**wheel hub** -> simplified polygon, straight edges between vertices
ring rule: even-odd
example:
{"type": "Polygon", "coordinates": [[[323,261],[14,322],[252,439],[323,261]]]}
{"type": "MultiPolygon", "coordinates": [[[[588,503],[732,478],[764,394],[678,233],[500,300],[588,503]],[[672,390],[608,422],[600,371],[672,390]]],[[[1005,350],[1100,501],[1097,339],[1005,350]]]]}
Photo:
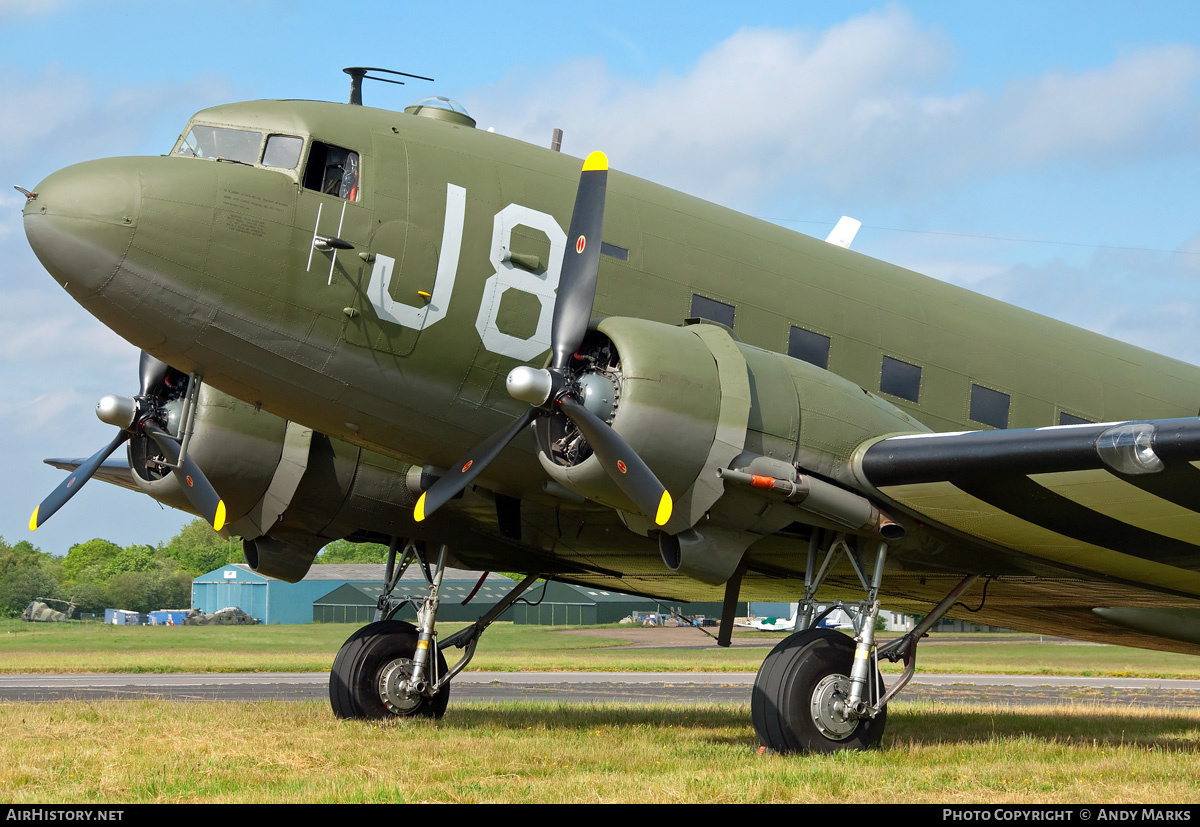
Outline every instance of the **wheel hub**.
{"type": "Polygon", "coordinates": [[[409,689],[415,661],[408,658],[398,658],[386,664],[380,672],[378,689],[381,701],[391,713],[402,716],[410,714],[418,708],[423,700],[423,696],[409,689]]]}
{"type": "Polygon", "coordinates": [[[811,716],[818,730],[826,737],[832,740],[844,740],[853,734],[859,722],[856,718],[845,716],[845,701],[849,694],[850,684],[848,677],[838,674],[831,674],[822,679],[814,688],[811,703],[811,716]]]}

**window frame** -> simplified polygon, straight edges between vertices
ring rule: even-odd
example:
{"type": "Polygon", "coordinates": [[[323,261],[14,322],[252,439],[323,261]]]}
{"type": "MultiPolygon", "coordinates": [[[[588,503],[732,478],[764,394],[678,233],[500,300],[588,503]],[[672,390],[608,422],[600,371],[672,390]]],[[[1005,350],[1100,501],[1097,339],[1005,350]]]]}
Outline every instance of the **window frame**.
{"type": "Polygon", "coordinates": [[[831,336],[797,325],[790,325],[787,346],[787,355],[793,358],[824,370],[828,370],[832,341],[831,336]],[[803,338],[807,344],[817,345],[819,339],[823,344],[823,363],[816,362],[794,351],[793,344],[799,342],[803,338]],[[802,334],[799,338],[796,334],[802,334]]]}
{"type": "MultiPolygon", "coordinates": [[[[968,405],[968,420],[999,429],[1008,429],[1011,418],[1012,397],[1011,393],[998,390],[976,382],[972,382],[968,405]],[[976,390],[981,391],[979,402],[980,406],[988,404],[988,394],[992,395],[992,401],[999,397],[1003,397],[1005,401],[1004,412],[1004,424],[1001,425],[975,416],[977,399],[976,390]]],[[[982,410],[978,412],[986,414],[990,412],[982,410]]]]}
{"type": "Polygon", "coordinates": [[[883,353],[881,362],[879,388],[881,392],[889,395],[915,404],[919,404],[921,386],[923,381],[923,367],[883,353]],[[912,371],[915,371],[916,388],[911,397],[902,391],[908,390],[907,386],[913,379],[912,371]],[[893,366],[892,375],[889,379],[893,383],[891,388],[885,387],[885,383],[889,378],[889,365],[893,366]],[[906,387],[901,387],[894,383],[899,383],[906,387]],[[900,371],[900,375],[896,375],[895,371],[900,371]]]}
{"type": "Polygon", "coordinates": [[[360,203],[363,199],[363,174],[362,153],[340,144],[335,144],[310,136],[307,140],[308,145],[303,162],[299,170],[299,182],[302,189],[322,195],[337,198],[348,203],[360,203]],[[327,161],[329,149],[339,150],[355,157],[357,166],[357,177],[355,186],[352,191],[355,197],[351,198],[337,193],[326,192],[324,188],[330,166],[327,161]],[[309,168],[313,161],[314,150],[319,146],[323,148],[325,154],[322,160],[320,181],[322,186],[314,187],[309,185],[309,168]]]}
{"type": "Polygon", "coordinates": [[[689,318],[696,318],[720,324],[730,329],[734,329],[734,322],[736,318],[736,305],[725,302],[693,292],[689,318]],[[705,303],[729,309],[729,322],[697,311],[706,310],[705,303]]]}

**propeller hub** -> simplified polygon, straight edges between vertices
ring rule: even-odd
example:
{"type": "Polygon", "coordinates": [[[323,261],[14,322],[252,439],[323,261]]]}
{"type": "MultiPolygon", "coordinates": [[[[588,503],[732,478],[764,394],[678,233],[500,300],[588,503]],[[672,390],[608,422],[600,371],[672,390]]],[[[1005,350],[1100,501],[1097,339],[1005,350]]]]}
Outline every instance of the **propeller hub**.
{"type": "Polygon", "coordinates": [[[507,390],[512,397],[538,407],[543,406],[550,398],[554,389],[554,382],[552,374],[547,370],[541,370],[526,366],[518,366],[509,373],[506,382],[507,390]]]}
{"type": "Polygon", "coordinates": [[[133,425],[137,417],[138,409],[136,401],[132,398],[111,394],[105,396],[98,401],[96,408],[96,414],[101,421],[119,428],[127,430],[133,425]]]}

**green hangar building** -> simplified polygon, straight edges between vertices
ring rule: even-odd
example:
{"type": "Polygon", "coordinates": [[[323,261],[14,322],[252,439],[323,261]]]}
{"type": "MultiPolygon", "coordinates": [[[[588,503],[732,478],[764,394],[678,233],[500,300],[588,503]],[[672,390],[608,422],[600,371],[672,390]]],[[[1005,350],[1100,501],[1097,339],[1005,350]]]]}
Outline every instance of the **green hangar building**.
{"type": "MultiPolygon", "coordinates": [[[[236,607],[267,624],[348,623],[361,625],[374,621],[385,569],[383,564],[314,564],[301,582],[289,583],[256,573],[244,564],[231,564],[193,579],[192,606],[208,614],[227,607],[236,607]]],[[[498,619],[523,624],[556,625],[593,625],[617,622],[635,612],[720,617],[720,603],[690,603],[643,598],[593,587],[550,582],[533,586],[515,605],[508,608],[498,619]]],[[[510,591],[515,582],[499,574],[490,574],[480,585],[481,572],[447,568],[442,581],[439,621],[474,621],[510,591]]],[[[394,598],[425,596],[427,585],[418,565],[411,565],[393,593],[394,598]]],[[[396,619],[414,620],[416,611],[408,605],[395,614],[396,619]]],[[[745,613],[745,603],[739,603],[738,613],[745,613]]]]}
{"type": "MultiPolygon", "coordinates": [[[[256,573],[245,564],[231,564],[195,578],[192,585],[192,606],[208,614],[226,607],[236,606],[266,624],[305,624],[315,622],[344,622],[365,623],[374,620],[375,602],[381,592],[385,568],[384,564],[315,564],[301,581],[290,583],[256,573]],[[348,617],[343,606],[340,615],[325,598],[335,592],[343,595],[346,587],[373,590],[368,613],[356,610],[348,617]]],[[[512,587],[512,581],[500,575],[490,575],[467,608],[470,617],[458,618],[449,611],[451,606],[457,606],[475,586],[483,573],[447,568],[444,573],[440,619],[475,619],[512,587]]],[[[427,586],[418,566],[410,566],[393,595],[398,597],[406,594],[423,595],[427,586]]],[[[405,609],[397,617],[408,617],[405,609]]]]}

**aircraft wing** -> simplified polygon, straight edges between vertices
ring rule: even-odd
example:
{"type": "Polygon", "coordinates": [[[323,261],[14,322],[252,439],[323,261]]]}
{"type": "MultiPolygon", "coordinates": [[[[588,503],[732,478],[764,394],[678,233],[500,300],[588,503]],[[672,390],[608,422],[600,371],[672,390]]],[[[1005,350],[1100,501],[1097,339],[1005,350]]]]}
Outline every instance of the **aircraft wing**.
{"type": "MultiPolygon", "coordinates": [[[[130,466],[126,458],[108,458],[95,473],[94,478],[135,491],[139,490],[134,481],[130,466]]],[[[86,458],[67,459],[61,458],[49,458],[44,460],[45,464],[67,471],[74,471],[88,459],[86,458]]]]}
{"type": "Polygon", "coordinates": [[[855,462],[855,475],[882,497],[915,517],[988,542],[1070,568],[1172,591],[1198,592],[1200,578],[1200,418],[1073,425],[1042,428],[903,435],[880,439],[858,450],[855,462]]]}

